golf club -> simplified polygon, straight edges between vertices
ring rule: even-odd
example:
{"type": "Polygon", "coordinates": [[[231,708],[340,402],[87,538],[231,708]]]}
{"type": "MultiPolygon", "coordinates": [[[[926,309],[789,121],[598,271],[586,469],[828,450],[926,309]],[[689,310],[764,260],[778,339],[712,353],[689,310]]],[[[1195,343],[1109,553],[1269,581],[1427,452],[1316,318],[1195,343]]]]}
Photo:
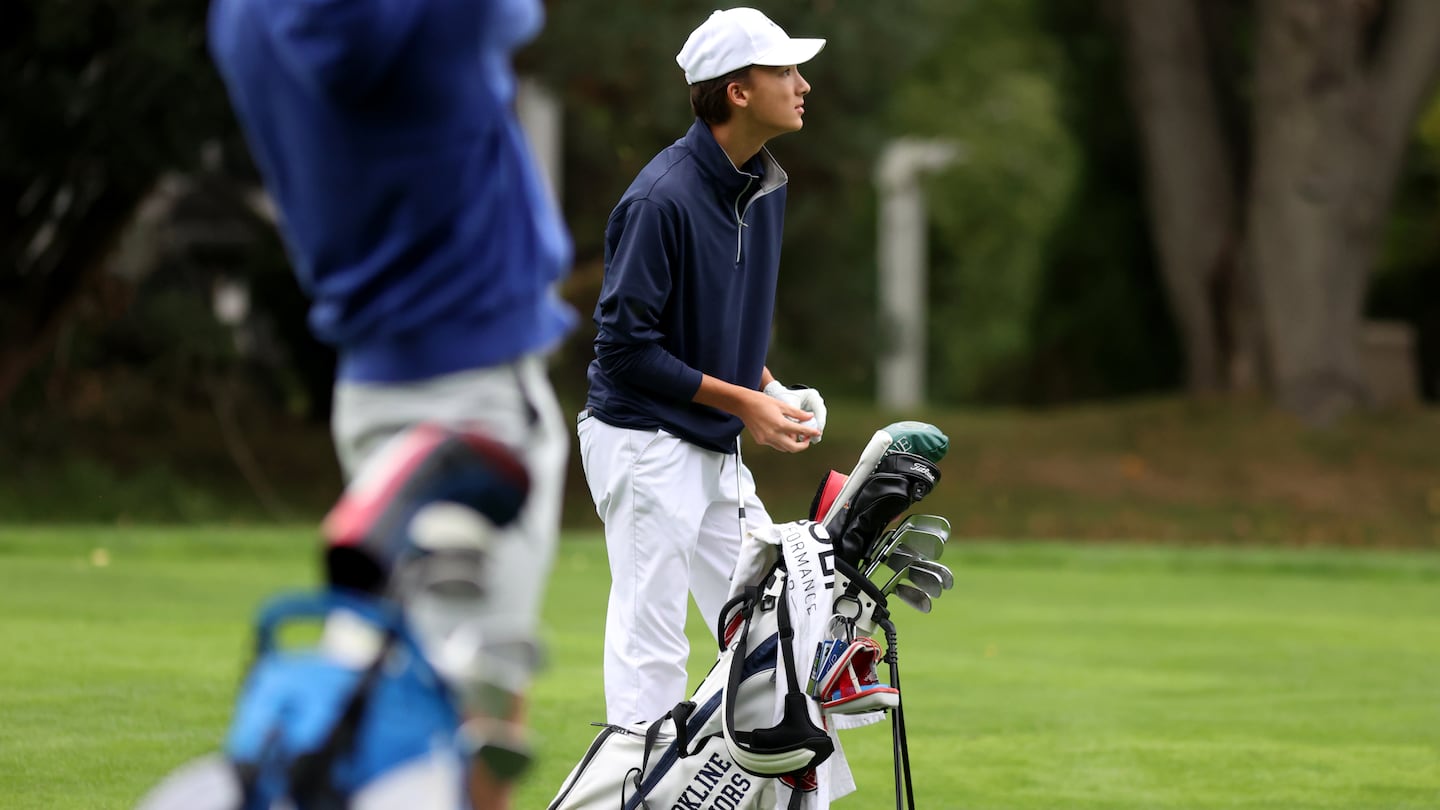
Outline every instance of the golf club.
{"type": "Polygon", "coordinates": [[[883,554],[876,555],[877,550],[883,550],[887,548],[887,544],[891,544],[895,535],[909,528],[912,524],[912,516],[907,515],[899,521],[900,522],[887,531],[880,534],[869,549],[867,549],[866,558],[870,558],[873,556],[883,556],[883,554]]]}
{"type": "Polygon", "coordinates": [[[902,532],[897,532],[897,542],[902,542],[917,553],[921,558],[929,560],[937,560],[943,553],[947,537],[925,528],[910,526],[902,532]]]}
{"type": "Polygon", "coordinates": [[[882,594],[889,593],[891,589],[912,563],[920,559],[914,551],[904,546],[897,546],[884,560],[894,573],[880,589],[882,594]]]}
{"type": "Polygon", "coordinates": [[[932,600],[927,594],[915,587],[906,583],[900,583],[895,587],[894,594],[901,601],[920,612],[926,614],[930,613],[932,606],[932,600]]]}
{"type": "Polygon", "coordinates": [[[820,521],[824,525],[828,526],[838,513],[844,509],[876,466],[893,440],[892,436],[884,430],[877,430],[863,449],[855,465],[842,488],[820,521]]]}
{"type": "Polygon", "coordinates": [[[948,520],[942,516],[926,514],[909,516],[908,521],[912,527],[930,532],[943,538],[942,542],[950,537],[951,526],[948,520]]]}
{"type": "Polygon", "coordinates": [[[875,544],[869,559],[869,563],[863,570],[867,577],[872,574],[897,545],[905,543],[922,558],[934,560],[942,554],[948,534],[948,522],[935,516],[924,515],[908,516],[891,532],[882,536],[875,544]],[[945,525],[943,529],[933,521],[937,520],[945,525]],[[916,519],[921,519],[921,524],[917,526],[916,519]]]}
{"type": "Polygon", "coordinates": [[[872,545],[861,557],[859,568],[868,576],[876,570],[880,561],[894,548],[896,535],[898,531],[898,527],[881,534],[872,545]]]}
{"type": "Polygon", "coordinates": [[[916,571],[923,570],[937,577],[944,591],[954,588],[954,575],[948,567],[931,559],[922,559],[911,563],[916,571]]]}
{"type": "Polygon", "coordinates": [[[900,535],[911,526],[911,518],[907,516],[891,529],[880,534],[862,556],[862,563],[866,563],[869,573],[878,570],[878,566],[901,539],[900,535]]]}
{"type": "Polygon", "coordinates": [[[938,574],[912,563],[905,569],[905,576],[909,579],[910,583],[933,599],[940,597],[944,588],[938,574]]]}

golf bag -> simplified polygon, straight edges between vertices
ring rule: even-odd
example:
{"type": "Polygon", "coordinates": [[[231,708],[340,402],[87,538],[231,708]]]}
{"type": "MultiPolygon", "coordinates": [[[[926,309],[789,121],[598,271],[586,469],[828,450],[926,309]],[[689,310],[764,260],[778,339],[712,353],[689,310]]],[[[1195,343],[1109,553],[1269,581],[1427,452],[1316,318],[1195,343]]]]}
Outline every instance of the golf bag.
{"type": "Polygon", "coordinates": [[[724,607],[717,629],[724,651],[694,694],[658,720],[627,727],[606,724],[549,806],[550,810],[623,809],[673,807],[755,808],[776,806],[779,777],[787,777],[785,806],[800,808],[806,786],[814,790],[814,769],[833,754],[834,742],[802,687],[794,649],[790,578],[783,564],[775,563],[761,586],[747,587],[724,607]]]}
{"type": "Polygon", "coordinates": [[[318,591],[277,597],[261,607],[255,625],[255,659],[248,670],[222,751],[179,769],[141,801],[140,810],[393,810],[418,807],[464,810],[470,806],[467,786],[469,762],[479,754],[494,771],[513,753],[491,740],[471,740],[466,731],[467,696],[483,679],[483,644],[466,623],[483,591],[486,551],[493,529],[515,519],[529,490],[525,469],[508,449],[477,433],[421,425],[395,438],[351,485],[324,522],[326,587],[318,591]],[[305,623],[322,625],[319,643],[288,648],[280,643],[285,630],[305,623]]]}
{"type": "Polygon", "coordinates": [[[819,808],[855,789],[835,730],[877,722],[888,710],[894,730],[897,809],[906,798],[913,809],[900,694],[896,637],[883,594],[855,567],[899,513],[928,495],[940,478],[935,463],[948,449],[948,438],[931,424],[901,421],[876,432],[849,477],[831,470],[822,480],[807,520],[773,527],[767,542],[752,533],[744,538],[734,578],[742,587],[720,618],[721,658],[692,696],[655,721],[626,727],[605,725],[549,805],[549,810],[665,808],[819,808]],[[801,691],[795,662],[812,655],[806,691],[801,691]],[[889,663],[891,683],[880,683],[875,666],[889,663]],[[885,629],[886,651],[868,635],[885,629]],[[791,613],[804,614],[803,631],[791,626],[791,613]]]}
{"type": "Polygon", "coordinates": [[[426,806],[467,808],[464,786],[466,754],[461,745],[461,718],[456,699],[430,664],[397,610],[379,601],[337,591],[280,596],[262,607],[256,625],[256,660],[245,681],[223,751],[175,774],[140,803],[141,810],[221,810],[264,810],[281,807],[315,810],[388,806],[382,796],[423,787],[426,806]],[[285,650],[276,645],[282,631],[299,623],[323,620],[340,612],[346,616],[349,653],[326,647],[285,650]],[[374,658],[360,666],[353,653],[358,645],[374,658]]]}

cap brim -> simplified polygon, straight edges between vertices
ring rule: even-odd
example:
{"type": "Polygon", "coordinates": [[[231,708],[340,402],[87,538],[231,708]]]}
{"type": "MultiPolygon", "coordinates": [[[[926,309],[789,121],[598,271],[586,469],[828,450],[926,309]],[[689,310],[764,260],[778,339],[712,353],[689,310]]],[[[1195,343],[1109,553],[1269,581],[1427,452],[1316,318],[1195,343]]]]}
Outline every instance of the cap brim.
{"type": "Polygon", "coordinates": [[[827,40],[820,38],[795,38],[768,50],[755,58],[752,64],[766,66],[782,66],[797,65],[807,62],[819,53],[825,46],[827,40]]]}

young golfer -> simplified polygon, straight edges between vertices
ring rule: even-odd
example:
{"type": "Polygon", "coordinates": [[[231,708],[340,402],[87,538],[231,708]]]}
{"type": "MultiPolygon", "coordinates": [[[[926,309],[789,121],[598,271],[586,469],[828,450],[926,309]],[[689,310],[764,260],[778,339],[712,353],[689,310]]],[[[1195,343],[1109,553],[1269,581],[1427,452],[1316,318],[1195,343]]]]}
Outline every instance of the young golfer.
{"type": "Polygon", "coordinates": [[[680,140],[663,150],[640,172],[611,213],[606,230],[604,279],[594,318],[598,327],[587,402],[577,427],[586,480],[604,526],[612,579],[603,648],[607,720],[621,724],[657,718],[686,696],[688,645],[684,630],[689,592],[712,629],[728,591],[740,544],[739,507],[751,528],[771,523],[737,451],[742,427],[759,444],[784,452],[801,452],[823,433],[826,409],[814,388],[787,389],[766,367],[780,255],[787,175],[764,146],[772,137],[801,130],[809,86],[796,67],[821,51],[824,39],[793,39],[758,10],[737,8],[715,12],[691,34],[678,56],[697,120],[680,140]]]}
{"type": "Polygon", "coordinates": [[[212,0],[208,42],[267,188],[280,210],[282,230],[297,276],[313,302],[308,321],[318,337],[338,349],[339,365],[332,428],[345,476],[350,480],[388,440],[422,421],[484,430],[512,446],[528,468],[531,490],[515,529],[492,545],[489,600],[481,609],[488,677],[497,687],[475,711],[496,720],[474,770],[476,808],[508,807],[510,764],[515,763],[523,693],[536,660],[533,641],[556,540],[569,435],[544,368],[544,357],[572,327],[573,314],[552,291],[570,265],[571,242],[530,155],[513,111],[515,84],[510,55],[539,32],[545,11],[539,0],[345,0],[212,0]]]}

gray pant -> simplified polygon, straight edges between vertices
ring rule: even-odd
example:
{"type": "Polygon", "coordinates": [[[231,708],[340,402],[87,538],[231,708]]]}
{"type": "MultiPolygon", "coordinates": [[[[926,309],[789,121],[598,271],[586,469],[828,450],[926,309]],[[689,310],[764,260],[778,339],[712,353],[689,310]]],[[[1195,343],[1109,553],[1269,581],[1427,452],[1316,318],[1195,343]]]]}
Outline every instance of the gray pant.
{"type": "Polygon", "coordinates": [[[422,420],[456,427],[479,427],[515,450],[526,464],[532,481],[529,496],[518,520],[503,532],[493,547],[488,597],[483,607],[482,630],[492,654],[495,682],[520,686],[527,682],[537,663],[526,647],[511,642],[538,642],[539,618],[546,584],[557,545],[563,481],[569,449],[568,430],[540,355],[530,355],[510,364],[466,371],[405,384],[360,384],[343,382],[336,385],[332,429],[337,452],[347,481],[392,438],[422,420]]]}

